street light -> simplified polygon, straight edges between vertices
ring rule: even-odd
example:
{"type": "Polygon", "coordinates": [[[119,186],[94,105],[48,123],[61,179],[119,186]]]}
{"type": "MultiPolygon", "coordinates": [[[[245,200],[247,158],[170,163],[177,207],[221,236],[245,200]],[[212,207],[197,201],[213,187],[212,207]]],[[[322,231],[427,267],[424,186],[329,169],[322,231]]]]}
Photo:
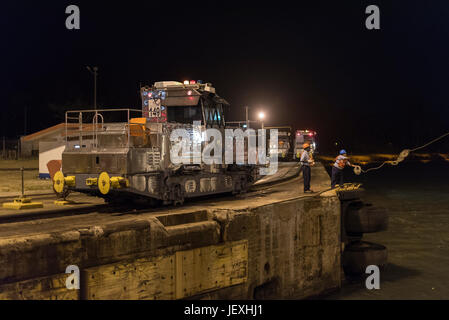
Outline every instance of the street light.
{"type": "Polygon", "coordinates": [[[94,107],[95,111],[97,109],[96,104],[96,90],[97,92],[96,86],[98,70],[98,67],[95,66],[91,68],[90,66],[86,66],[87,70],[94,75],[94,107]]]}
{"type": "MultiPolygon", "coordinates": [[[[246,119],[245,123],[243,127],[247,129],[251,128],[250,127],[250,123],[253,122],[257,122],[257,120],[249,120],[249,111],[250,107],[249,106],[245,106],[245,119],[246,119]]],[[[264,128],[264,124],[263,120],[265,117],[265,113],[262,111],[261,110],[258,114],[259,121],[261,122],[262,128],[262,129],[264,128]]]]}
{"type": "Polygon", "coordinates": [[[261,111],[261,113],[260,111],[258,115],[260,122],[261,120],[261,127],[263,131],[264,128],[264,123],[263,121],[265,117],[265,113],[261,111]]]}

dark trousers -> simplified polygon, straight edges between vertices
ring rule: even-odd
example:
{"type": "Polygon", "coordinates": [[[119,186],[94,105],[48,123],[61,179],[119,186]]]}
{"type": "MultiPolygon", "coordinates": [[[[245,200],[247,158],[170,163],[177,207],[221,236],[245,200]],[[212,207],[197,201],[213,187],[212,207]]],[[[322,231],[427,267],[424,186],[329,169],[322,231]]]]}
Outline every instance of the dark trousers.
{"type": "Polygon", "coordinates": [[[335,188],[335,185],[338,184],[342,185],[344,182],[343,169],[339,169],[333,166],[332,168],[331,185],[332,188],[335,188]]]}
{"type": "Polygon", "coordinates": [[[310,166],[306,165],[303,165],[302,167],[303,175],[304,187],[304,191],[310,190],[311,173],[311,169],[310,166]]]}

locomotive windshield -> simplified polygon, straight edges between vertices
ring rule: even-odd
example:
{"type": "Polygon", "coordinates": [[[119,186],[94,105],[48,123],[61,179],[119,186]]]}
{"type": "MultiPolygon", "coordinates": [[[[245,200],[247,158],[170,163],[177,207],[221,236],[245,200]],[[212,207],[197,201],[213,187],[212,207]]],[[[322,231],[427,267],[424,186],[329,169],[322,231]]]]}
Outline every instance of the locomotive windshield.
{"type": "Polygon", "coordinates": [[[195,121],[202,121],[203,117],[202,116],[202,111],[200,105],[194,106],[171,106],[167,107],[167,121],[170,122],[182,123],[187,124],[191,124],[195,121]]]}

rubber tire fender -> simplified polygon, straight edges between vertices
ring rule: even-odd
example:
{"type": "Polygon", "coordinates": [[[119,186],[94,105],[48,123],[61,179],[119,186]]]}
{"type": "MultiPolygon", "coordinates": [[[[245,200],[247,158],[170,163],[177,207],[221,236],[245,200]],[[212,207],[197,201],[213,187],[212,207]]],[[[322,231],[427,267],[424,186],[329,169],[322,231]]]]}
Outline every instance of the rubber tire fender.
{"type": "Polygon", "coordinates": [[[365,273],[367,266],[371,265],[375,265],[381,268],[386,266],[388,257],[387,252],[387,248],[382,245],[364,241],[360,241],[358,242],[352,243],[346,246],[342,257],[342,263],[345,274],[360,274],[365,273]]]}
{"type": "Polygon", "coordinates": [[[384,231],[388,229],[388,211],[386,208],[373,206],[359,205],[349,205],[346,210],[345,221],[345,226],[346,232],[351,233],[372,233],[377,232],[384,231]]]}

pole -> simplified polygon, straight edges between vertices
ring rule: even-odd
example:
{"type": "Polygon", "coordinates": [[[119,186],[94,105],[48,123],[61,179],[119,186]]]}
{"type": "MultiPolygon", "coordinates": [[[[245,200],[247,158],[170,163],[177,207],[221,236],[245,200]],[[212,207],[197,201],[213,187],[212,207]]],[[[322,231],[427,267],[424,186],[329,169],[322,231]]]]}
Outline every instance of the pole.
{"type": "Polygon", "coordinates": [[[245,105],[246,120],[246,124],[248,130],[249,128],[249,123],[248,108],[250,107],[246,106],[245,105]]]}
{"type": "Polygon", "coordinates": [[[98,71],[97,67],[92,68],[94,69],[94,108],[96,111],[97,107],[97,102],[96,104],[97,96],[96,98],[97,90],[97,69],[98,71]]]}
{"type": "Polygon", "coordinates": [[[97,92],[97,81],[98,67],[95,67],[97,66],[91,68],[90,66],[86,66],[86,67],[89,72],[93,74],[94,78],[94,110],[98,109],[97,108],[96,98],[97,92]]]}
{"type": "Polygon", "coordinates": [[[139,83],[139,87],[137,99],[138,99],[137,104],[138,107],[140,103],[142,105],[141,109],[142,107],[142,118],[143,116],[143,110],[144,112],[143,105],[143,99],[141,103],[141,90],[142,86],[140,81],[139,83]]]}
{"type": "Polygon", "coordinates": [[[24,135],[28,134],[27,133],[27,108],[25,105],[24,114],[24,135]]]}
{"type": "Polygon", "coordinates": [[[22,192],[21,194],[23,199],[24,197],[24,167],[21,167],[21,174],[22,188],[22,192]]]}

